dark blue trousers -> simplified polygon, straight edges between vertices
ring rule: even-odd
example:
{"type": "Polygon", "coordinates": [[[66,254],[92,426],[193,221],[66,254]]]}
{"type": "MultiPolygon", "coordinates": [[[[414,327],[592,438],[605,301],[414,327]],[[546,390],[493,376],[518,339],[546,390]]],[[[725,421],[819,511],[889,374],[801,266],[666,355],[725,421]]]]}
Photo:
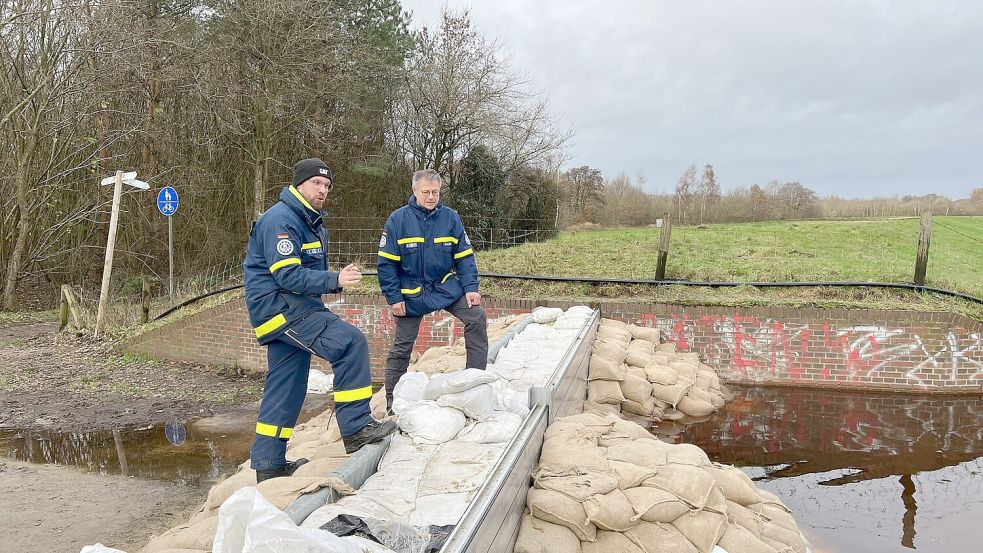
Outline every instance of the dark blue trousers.
{"type": "Polygon", "coordinates": [[[268,372],[256,427],[256,433],[251,452],[251,468],[258,470],[276,469],[284,465],[287,440],[291,437],[305,398],[312,354],[331,362],[334,381],[335,414],[343,437],[356,433],[372,420],[369,404],[372,393],[369,352],[366,339],[361,331],[326,310],[313,313],[290,325],[282,335],[268,344],[268,372]]]}

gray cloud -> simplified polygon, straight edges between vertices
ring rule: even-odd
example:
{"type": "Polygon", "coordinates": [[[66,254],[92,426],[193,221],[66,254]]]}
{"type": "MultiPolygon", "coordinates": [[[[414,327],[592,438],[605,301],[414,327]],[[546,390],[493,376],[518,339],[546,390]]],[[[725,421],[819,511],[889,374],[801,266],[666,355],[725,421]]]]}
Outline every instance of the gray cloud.
{"type": "MultiPolygon", "coordinates": [[[[482,2],[446,2],[451,9],[470,8],[474,22],[487,35],[500,38],[505,49],[549,98],[554,108],[576,131],[569,166],[591,164],[607,175],[645,173],[651,190],[670,190],[689,163],[713,163],[724,189],[777,180],[797,180],[821,193],[853,197],[935,192],[961,198],[983,183],[980,160],[983,143],[983,6],[978,2],[849,1],[783,2],[778,0],[735,2],[594,1],[534,2],[501,0],[482,2]]],[[[414,24],[435,24],[442,1],[410,0],[403,5],[414,13],[414,24]]]]}

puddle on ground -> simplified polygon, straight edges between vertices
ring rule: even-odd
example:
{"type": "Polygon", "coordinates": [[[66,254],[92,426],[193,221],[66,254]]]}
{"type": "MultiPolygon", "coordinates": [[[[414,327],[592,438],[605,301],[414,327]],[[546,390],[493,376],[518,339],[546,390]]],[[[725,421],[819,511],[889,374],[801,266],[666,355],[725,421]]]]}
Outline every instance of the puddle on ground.
{"type": "MultiPolygon", "coordinates": [[[[70,433],[0,428],[0,456],[34,463],[50,463],[108,475],[120,475],[178,482],[193,487],[209,486],[221,478],[234,473],[238,465],[249,458],[258,403],[255,408],[239,410],[234,414],[211,417],[185,423],[178,422],[133,429],[80,433],[70,433]]],[[[312,396],[307,397],[298,425],[331,407],[330,396],[312,396]]]]}
{"type": "Polygon", "coordinates": [[[706,451],[712,460],[739,466],[753,478],[760,487],[776,493],[791,509],[815,552],[881,553],[916,549],[921,552],[979,552],[983,543],[983,420],[983,399],[979,396],[917,396],[897,394],[852,393],[786,388],[733,388],[736,398],[714,417],[686,428],[672,423],[661,423],[651,431],[671,441],[697,444],[706,451]]]}

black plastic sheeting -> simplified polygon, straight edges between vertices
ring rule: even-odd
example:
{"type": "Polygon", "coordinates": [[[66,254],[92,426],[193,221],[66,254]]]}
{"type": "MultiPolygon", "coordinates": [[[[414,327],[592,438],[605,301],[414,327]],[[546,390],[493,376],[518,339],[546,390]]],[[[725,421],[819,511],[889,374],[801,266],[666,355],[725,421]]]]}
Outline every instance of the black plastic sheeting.
{"type": "Polygon", "coordinates": [[[351,536],[359,536],[380,544],[398,553],[437,553],[442,548],[454,526],[436,526],[432,525],[428,527],[429,540],[411,527],[396,521],[384,521],[368,518],[363,519],[352,515],[339,515],[330,521],[322,525],[320,529],[328,531],[340,537],[351,536]]]}

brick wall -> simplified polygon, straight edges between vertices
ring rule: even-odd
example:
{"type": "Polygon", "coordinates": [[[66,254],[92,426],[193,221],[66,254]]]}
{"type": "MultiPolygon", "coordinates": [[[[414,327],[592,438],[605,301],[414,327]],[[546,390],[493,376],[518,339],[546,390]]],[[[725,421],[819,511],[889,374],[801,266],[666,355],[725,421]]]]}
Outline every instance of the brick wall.
{"type": "MultiPolygon", "coordinates": [[[[983,325],[957,314],[842,309],[788,308],[739,308],[686,306],[646,303],[597,303],[604,316],[661,329],[665,340],[674,340],[681,351],[696,351],[728,381],[744,383],[941,392],[982,392],[983,384],[983,325]]],[[[120,349],[178,360],[211,363],[237,364],[250,371],[266,371],[265,350],[257,345],[241,299],[211,309],[140,336],[122,345],[120,349]]],[[[329,297],[330,309],[366,333],[372,356],[373,379],[381,380],[386,355],[394,334],[394,321],[382,296],[329,297]]],[[[415,349],[447,344],[462,333],[463,326],[445,311],[425,317],[415,349]]],[[[485,299],[489,318],[530,311],[536,305],[567,307],[577,302],[485,299]]],[[[315,366],[326,367],[318,360],[315,366]]]]}

